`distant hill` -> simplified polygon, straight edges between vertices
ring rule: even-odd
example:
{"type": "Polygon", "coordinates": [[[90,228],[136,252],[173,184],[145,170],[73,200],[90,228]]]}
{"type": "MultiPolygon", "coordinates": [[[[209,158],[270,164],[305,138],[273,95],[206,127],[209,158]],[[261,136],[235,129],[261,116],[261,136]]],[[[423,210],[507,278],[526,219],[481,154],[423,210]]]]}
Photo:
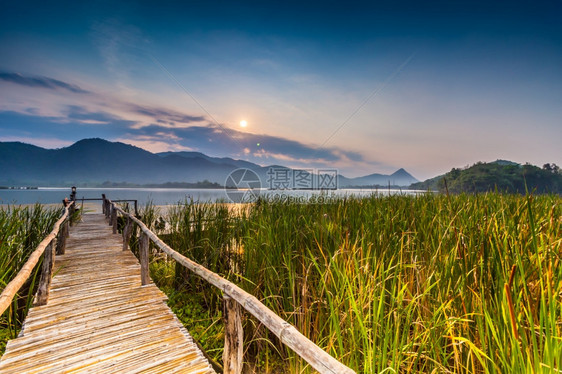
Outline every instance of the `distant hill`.
{"type": "Polygon", "coordinates": [[[340,187],[377,187],[398,186],[408,186],[419,181],[402,168],[390,175],[380,174],[371,174],[366,176],[354,178],[348,178],[341,176],[339,180],[340,187]]]}
{"type": "MultiPolygon", "coordinates": [[[[338,188],[355,187],[386,187],[387,185],[405,187],[419,181],[402,168],[390,175],[380,174],[371,174],[366,176],[353,178],[348,178],[342,175],[338,174],[338,188]]],[[[268,172],[270,168],[292,170],[284,166],[278,165],[261,166],[244,160],[237,160],[230,158],[221,158],[211,157],[198,152],[183,152],[166,152],[158,153],[159,156],[163,157],[178,156],[190,159],[200,157],[215,163],[226,163],[230,165],[234,165],[239,168],[247,168],[253,170],[260,178],[264,187],[268,187],[267,182],[269,178],[268,172]]]]}
{"type": "MultiPolygon", "coordinates": [[[[263,187],[267,187],[269,167],[291,170],[282,166],[261,166],[247,161],[213,157],[197,152],[166,152],[155,154],[131,145],[96,138],[81,140],[68,147],[57,149],[47,149],[19,142],[0,142],[0,186],[61,186],[76,185],[80,186],[137,185],[154,185],[167,183],[171,186],[182,186],[205,181],[199,186],[210,186],[223,185],[229,173],[238,168],[247,168],[255,171],[261,179],[263,187]]],[[[406,170],[401,169],[391,175],[374,174],[358,178],[347,178],[339,175],[339,187],[356,186],[388,185],[388,183],[407,186],[415,179],[406,170]]]]}
{"type": "Polygon", "coordinates": [[[259,165],[246,161],[242,160],[238,160],[230,158],[220,158],[208,156],[202,153],[198,152],[190,152],[182,151],[180,152],[165,152],[157,153],[158,156],[162,157],[177,156],[188,159],[201,158],[216,164],[227,164],[235,166],[239,168],[248,168],[252,169],[261,167],[259,165]]]}
{"type": "Polygon", "coordinates": [[[412,184],[409,189],[432,190],[454,193],[469,192],[467,193],[494,191],[517,193],[525,193],[527,188],[529,192],[542,193],[562,193],[562,171],[554,164],[546,164],[541,168],[529,164],[521,165],[510,161],[499,160],[489,163],[480,162],[464,169],[453,168],[450,172],[421,182],[412,184]]]}

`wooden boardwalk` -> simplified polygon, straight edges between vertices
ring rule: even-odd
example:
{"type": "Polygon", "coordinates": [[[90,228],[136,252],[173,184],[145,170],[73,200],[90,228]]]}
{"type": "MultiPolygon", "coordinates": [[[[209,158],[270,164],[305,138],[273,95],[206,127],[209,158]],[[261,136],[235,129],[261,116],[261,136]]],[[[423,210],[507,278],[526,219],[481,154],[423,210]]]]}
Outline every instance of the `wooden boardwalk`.
{"type": "Polygon", "coordinates": [[[5,353],[0,360],[0,373],[72,373],[76,372],[105,373],[208,373],[214,372],[187,332],[165,303],[166,297],[153,283],[141,287],[140,266],[135,256],[129,251],[122,251],[122,236],[113,234],[102,214],[83,215],[83,221],[71,229],[65,255],[56,257],[55,270],[47,305],[32,308],[29,312],[20,336],[8,343],[5,353]]]}

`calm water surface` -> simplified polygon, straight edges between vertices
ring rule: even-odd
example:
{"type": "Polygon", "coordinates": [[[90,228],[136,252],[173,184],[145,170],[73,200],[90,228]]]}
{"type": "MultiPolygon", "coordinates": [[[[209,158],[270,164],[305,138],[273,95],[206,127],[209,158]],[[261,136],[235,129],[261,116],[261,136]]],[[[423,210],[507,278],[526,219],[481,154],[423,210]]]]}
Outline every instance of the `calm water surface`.
{"type": "MultiPolygon", "coordinates": [[[[125,199],[136,199],[141,205],[151,201],[156,205],[169,205],[192,199],[198,202],[230,201],[224,189],[177,189],[155,188],[77,188],[77,199],[86,198],[101,198],[102,193],[112,200],[125,199]]],[[[35,190],[0,190],[0,204],[32,204],[36,203],[47,204],[59,203],[70,194],[70,187],[54,188],[39,187],[35,190]]],[[[328,192],[314,191],[293,191],[269,190],[263,189],[260,194],[281,199],[294,199],[305,198],[315,195],[321,195],[325,197],[340,197],[353,195],[358,196],[369,196],[374,193],[385,194],[395,194],[400,193],[411,194],[420,193],[417,191],[380,189],[382,190],[366,189],[340,189],[328,192]]]]}

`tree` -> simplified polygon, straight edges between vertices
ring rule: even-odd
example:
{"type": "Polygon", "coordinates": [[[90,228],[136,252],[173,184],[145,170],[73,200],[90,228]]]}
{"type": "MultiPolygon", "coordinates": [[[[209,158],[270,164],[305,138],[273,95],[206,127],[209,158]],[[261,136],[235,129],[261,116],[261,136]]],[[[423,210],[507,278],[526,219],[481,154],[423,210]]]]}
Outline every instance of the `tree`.
{"type": "Polygon", "coordinates": [[[556,174],[559,174],[560,172],[560,167],[557,165],[553,163],[552,164],[548,163],[547,163],[543,165],[543,170],[556,174]]]}

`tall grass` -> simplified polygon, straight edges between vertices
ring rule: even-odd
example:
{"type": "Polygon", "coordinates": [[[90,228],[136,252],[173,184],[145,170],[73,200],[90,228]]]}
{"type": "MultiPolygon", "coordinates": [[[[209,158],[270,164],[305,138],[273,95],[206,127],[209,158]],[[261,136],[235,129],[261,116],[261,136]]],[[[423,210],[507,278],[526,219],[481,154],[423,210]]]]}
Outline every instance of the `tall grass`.
{"type": "MultiPolygon", "coordinates": [[[[562,209],[560,196],[523,196],[491,193],[479,195],[374,196],[369,198],[349,198],[301,204],[261,200],[240,214],[222,205],[184,203],[170,210],[166,240],[172,247],[212,270],[236,282],[334,356],[359,372],[541,373],[562,370],[562,209]]],[[[270,365],[281,360],[287,372],[307,372],[311,370],[250,317],[244,320],[247,356],[256,360],[263,371],[272,370],[270,365]]],[[[175,284],[205,298],[214,325],[220,316],[219,295],[207,292],[212,288],[175,268],[175,284]]]]}
{"type": "MultiPolygon", "coordinates": [[[[37,204],[33,206],[24,207],[16,206],[10,206],[0,209],[0,292],[15,277],[30,255],[44,238],[52,229],[53,224],[60,218],[61,211],[57,209],[49,209],[37,204]]],[[[40,260],[28,281],[15,297],[12,305],[0,318],[0,355],[4,352],[6,341],[16,337],[28,309],[31,305],[38,280],[38,275],[41,264],[40,260]]]]}

